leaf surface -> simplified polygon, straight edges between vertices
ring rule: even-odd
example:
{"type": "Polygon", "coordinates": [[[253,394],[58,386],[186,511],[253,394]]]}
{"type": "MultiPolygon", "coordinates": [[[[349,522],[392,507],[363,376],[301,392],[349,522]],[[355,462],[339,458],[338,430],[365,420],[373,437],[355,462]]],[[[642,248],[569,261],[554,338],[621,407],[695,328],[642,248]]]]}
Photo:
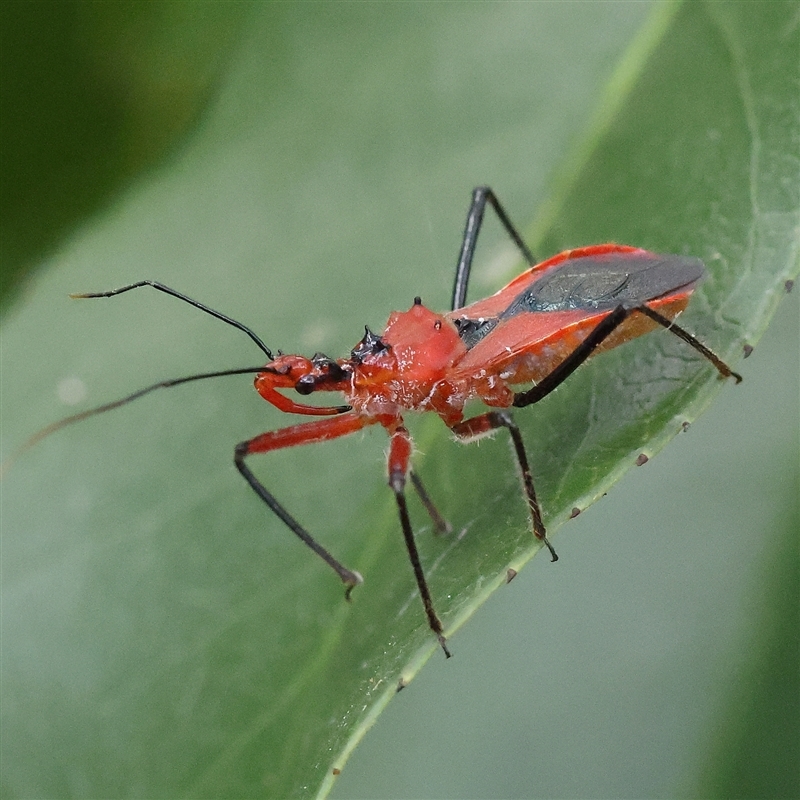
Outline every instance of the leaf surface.
{"type": "MultiPolygon", "coordinates": [[[[146,277],[157,278],[256,328],[271,348],[337,356],[419,293],[431,306],[445,306],[469,189],[492,183],[514,218],[523,223],[546,200],[531,231],[532,246],[542,257],[565,247],[609,240],[702,257],[711,272],[681,322],[736,368],[744,344],[755,344],[798,262],[796,23],[782,4],[752,20],[738,5],[661,6],[650,16],[508,5],[496,14],[477,7],[364,7],[255,9],[225,81],[194,136],[158,173],[140,181],[64,245],[3,332],[3,448],[62,413],[53,389],[67,402],[86,391],[82,407],[120,396],[163,377],[259,362],[261,356],[240,336],[188,307],[144,290],[111,300],[66,302],[66,292],[102,290],[146,277]]],[[[286,422],[253,394],[246,376],[172,390],[60,434],[24,456],[3,483],[3,632],[4,780],[13,795],[245,797],[324,794],[356,743],[395,693],[437,649],[425,623],[384,476],[382,432],[272,456],[253,465],[270,489],[343,561],[367,579],[347,605],[337,579],[272,519],[230,464],[233,443],[286,422]]],[[[667,333],[658,333],[595,360],[539,406],[520,415],[548,525],[558,546],[560,524],[605,491],[643,453],[652,455],[723,388],[713,369],[667,333]]],[[[536,550],[504,437],[465,448],[452,443],[437,420],[417,420],[415,464],[457,534],[433,538],[421,507],[411,506],[431,590],[450,635],[536,550]]],[[[498,230],[488,230],[485,251],[498,253],[472,287],[473,294],[493,291],[514,272],[498,230]]]]}

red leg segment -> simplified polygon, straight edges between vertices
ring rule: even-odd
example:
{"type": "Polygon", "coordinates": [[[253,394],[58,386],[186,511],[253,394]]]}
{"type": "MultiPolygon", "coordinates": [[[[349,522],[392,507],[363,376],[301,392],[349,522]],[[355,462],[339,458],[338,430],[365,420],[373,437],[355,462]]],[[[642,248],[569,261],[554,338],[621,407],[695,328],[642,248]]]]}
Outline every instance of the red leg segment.
{"type": "Polygon", "coordinates": [[[259,435],[238,446],[246,445],[246,454],[263,453],[294,446],[321,442],[336,439],[358,431],[368,426],[380,422],[377,418],[347,413],[339,415],[333,418],[312,421],[267,432],[259,435]]]}

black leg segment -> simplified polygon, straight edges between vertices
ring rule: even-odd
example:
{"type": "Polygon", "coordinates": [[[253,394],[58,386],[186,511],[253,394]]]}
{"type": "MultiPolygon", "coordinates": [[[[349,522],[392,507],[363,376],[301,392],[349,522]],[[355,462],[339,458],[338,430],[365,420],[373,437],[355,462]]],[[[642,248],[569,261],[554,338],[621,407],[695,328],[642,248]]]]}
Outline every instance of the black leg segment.
{"type": "Polygon", "coordinates": [[[451,533],[452,527],[450,524],[441,514],[431,499],[420,478],[415,471],[410,471],[409,475],[412,484],[421,502],[430,516],[433,523],[434,529],[437,534],[442,534],[451,533]]]}
{"type": "Polygon", "coordinates": [[[669,319],[654,311],[646,305],[630,308],[620,305],[600,321],[582,342],[551,372],[543,379],[529,390],[515,394],[513,403],[514,407],[523,407],[536,403],[555,389],[592,355],[595,350],[633,313],[640,313],[656,322],[688,344],[713,364],[722,377],[733,377],[738,384],[742,379],[740,375],[732,370],[715,354],[693,336],[669,319]]]}
{"type": "Polygon", "coordinates": [[[465,306],[471,267],[487,201],[494,210],[503,226],[522,254],[528,265],[534,265],[535,259],[527,247],[491,188],[487,186],[481,186],[474,189],[464,231],[461,249],[459,256],[452,298],[451,311],[465,306]]]}
{"type": "Polygon", "coordinates": [[[558,561],[558,556],[548,539],[535,491],[530,467],[521,433],[510,412],[506,411],[492,411],[469,419],[455,425],[452,429],[456,436],[462,439],[467,440],[489,433],[493,430],[504,427],[509,431],[521,473],[526,498],[531,516],[534,535],[548,548],[552,561],[558,561]]]}
{"type": "Polygon", "coordinates": [[[742,380],[742,376],[732,370],[712,351],[692,335],[669,319],[643,304],[635,310],[643,314],[674,334],[702,355],[714,365],[722,377],[733,377],[738,385],[742,380]]]}
{"type": "Polygon", "coordinates": [[[421,563],[410,520],[404,490],[405,476],[391,475],[390,480],[390,485],[395,494],[403,535],[418,587],[430,628],[436,635],[439,643],[447,658],[451,657],[443,632],[443,626],[435,611],[430,593],[421,563]]]}
{"type": "Polygon", "coordinates": [[[582,364],[591,356],[596,349],[629,315],[631,311],[623,306],[618,306],[615,310],[608,314],[568,356],[540,382],[527,391],[515,394],[513,403],[514,407],[524,407],[537,402],[554,390],[562,383],[582,364]]]}
{"type": "Polygon", "coordinates": [[[249,441],[239,443],[235,450],[234,463],[241,474],[256,493],[288,528],[335,571],[346,587],[345,597],[348,601],[353,588],[364,581],[359,572],[347,569],[310,535],[307,530],[300,525],[262,484],[245,463],[244,459],[248,453],[249,441]]]}

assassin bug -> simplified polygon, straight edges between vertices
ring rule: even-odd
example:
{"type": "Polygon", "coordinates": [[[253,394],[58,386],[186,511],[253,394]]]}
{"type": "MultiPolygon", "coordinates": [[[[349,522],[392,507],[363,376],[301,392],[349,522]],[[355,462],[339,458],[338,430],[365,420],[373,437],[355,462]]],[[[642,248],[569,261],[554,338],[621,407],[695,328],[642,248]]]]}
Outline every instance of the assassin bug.
{"type": "Polygon", "coordinates": [[[522,477],[523,491],[535,537],[558,559],[545,530],[524,442],[510,410],[531,405],[548,395],[596,351],[607,350],[661,326],[673,333],[711,362],[722,377],[742,378],[699,341],[673,322],[705,272],[699,258],[656,254],[630,246],[605,244],[567,250],[538,265],[492,190],[486,186],[474,189],[459,254],[450,311],[442,314],[427,309],[418,296],[408,311],[392,313],[383,332],[377,335],[368,329],[347,358],[333,359],[319,352],[310,358],[297,355],[274,354],[250,328],[156,281],[142,281],[106,292],[72,295],[81,298],[111,297],[146,285],[177,298],[243,331],[267,355],[267,365],[199,374],[160,382],[116,401],[74,415],[45,428],[26,442],[24,449],[66,425],[123,405],[157,389],[224,375],[255,373],[255,388],[265,400],[283,412],[322,418],[264,433],[235,446],[234,465],[254,491],[288,528],[333,569],[346,587],[345,598],[363,580],[360,574],[344,566],[306,530],[257,478],[246,461],[250,455],[341,438],[371,425],[382,425],[389,436],[388,481],[396,500],[400,523],[427,620],[446,656],[450,656],[441,621],[435,611],[417,549],[407,507],[405,488],[409,480],[439,531],[448,528],[411,465],[412,442],[402,417],[408,411],[434,411],[460,441],[469,441],[503,428],[508,431],[522,477]],[[465,306],[471,266],[487,203],[491,207],[530,267],[493,296],[465,306]],[[289,389],[304,398],[316,392],[339,392],[345,397],[344,405],[318,406],[296,401],[279,391],[289,389]],[[479,399],[491,409],[465,419],[464,406],[470,400],[479,399]]]}

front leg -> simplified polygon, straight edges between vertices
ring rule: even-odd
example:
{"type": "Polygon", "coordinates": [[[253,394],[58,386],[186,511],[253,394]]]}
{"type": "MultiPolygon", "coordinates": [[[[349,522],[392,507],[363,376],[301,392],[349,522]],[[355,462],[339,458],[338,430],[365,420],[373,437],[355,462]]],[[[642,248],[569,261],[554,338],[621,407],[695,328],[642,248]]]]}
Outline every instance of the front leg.
{"type": "Polygon", "coordinates": [[[504,427],[509,431],[522,476],[523,485],[532,521],[533,534],[549,549],[553,563],[558,560],[558,556],[547,538],[539,504],[536,496],[531,472],[521,433],[509,411],[491,411],[453,425],[451,429],[458,438],[466,442],[488,434],[499,428],[504,427]]]}
{"type": "Polygon", "coordinates": [[[349,600],[352,589],[364,581],[360,574],[347,568],[331,555],[275,498],[263,485],[245,463],[245,457],[255,453],[264,453],[288,447],[331,440],[353,433],[378,421],[374,418],[349,414],[301,424],[265,433],[241,443],[235,448],[234,463],[241,474],[256,493],[291,531],[335,571],[346,587],[345,597],[349,600]]]}

